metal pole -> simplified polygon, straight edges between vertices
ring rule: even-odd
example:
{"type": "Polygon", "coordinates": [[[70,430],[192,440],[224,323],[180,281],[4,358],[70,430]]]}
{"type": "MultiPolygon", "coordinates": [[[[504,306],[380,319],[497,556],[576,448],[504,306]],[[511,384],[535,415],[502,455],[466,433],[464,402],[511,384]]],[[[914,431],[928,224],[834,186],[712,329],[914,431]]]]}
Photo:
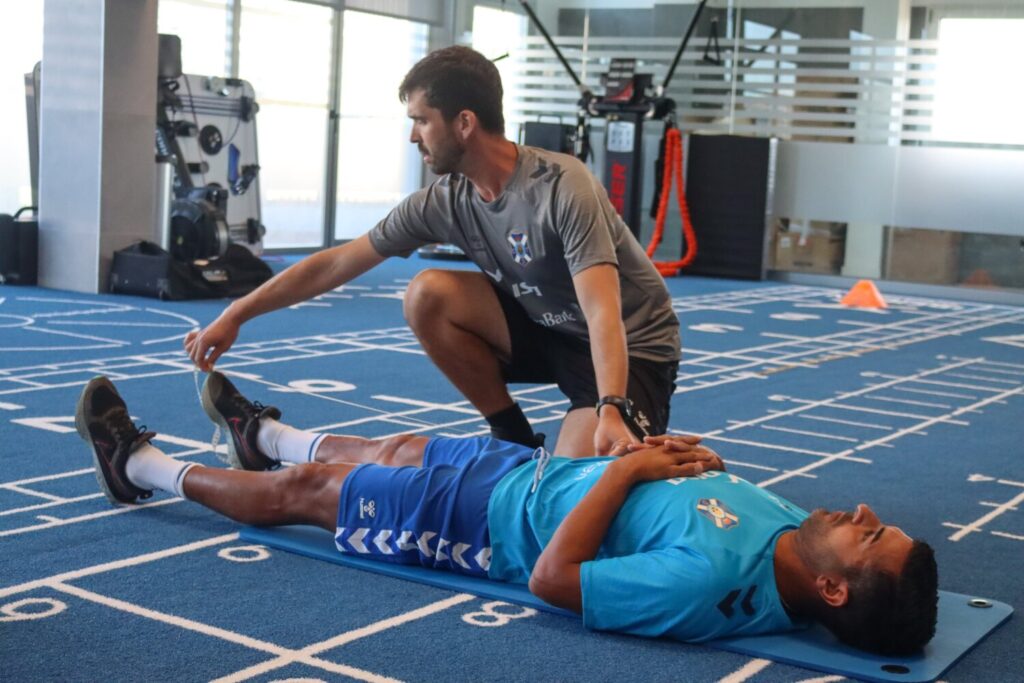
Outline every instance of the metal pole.
{"type": "Polygon", "coordinates": [[[662,93],[666,91],[684,51],[696,27],[698,21],[706,4],[707,0],[701,0],[692,18],[671,64],[661,88],[662,93]]]}
{"type": "Polygon", "coordinates": [[[526,0],[519,0],[521,4],[534,24],[541,33],[564,67],[582,94],[587,95],[591,94],[589,90],[582,83],[555,43],[526,0]]]}

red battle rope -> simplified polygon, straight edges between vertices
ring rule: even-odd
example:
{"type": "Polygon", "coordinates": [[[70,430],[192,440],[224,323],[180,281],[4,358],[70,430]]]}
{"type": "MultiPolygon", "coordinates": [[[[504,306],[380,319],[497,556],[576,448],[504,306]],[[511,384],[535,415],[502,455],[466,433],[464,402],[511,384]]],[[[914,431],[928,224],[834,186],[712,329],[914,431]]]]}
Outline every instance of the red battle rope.
{"type": "Polygon", "coordinates": [[[697,242],[683,188],[683,159],[681,135],[679,129],[671,128],[666,134],[664,157],[665,161],[663,174],[662,191],[657,212],[654,230],[650,243],[647,248],[647,254],[653,261],[653,256],[662,239],[671,189],[672,178],[675,174],[677,196],[682,220],[686,246],[686,252],[681,260],[670,262],[653,262],[657,269],[665,277],[677,276],[680,270],[693,262],[697,253],[697,242]]]}

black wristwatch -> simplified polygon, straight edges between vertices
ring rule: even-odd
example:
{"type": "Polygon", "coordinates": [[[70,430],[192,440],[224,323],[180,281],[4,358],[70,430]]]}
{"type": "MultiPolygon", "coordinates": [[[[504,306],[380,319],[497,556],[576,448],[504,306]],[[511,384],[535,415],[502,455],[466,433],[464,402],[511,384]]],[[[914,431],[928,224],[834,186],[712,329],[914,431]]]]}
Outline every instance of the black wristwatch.
{"type": "Polygon", "coordinates": [[[600,398],[596,405],[596,410],[600,418],[601,408],[605,405],[613,405],[618,409],[624,420],[628,420],[632,418],[633,414],[633,402],[627,398],[619,396],[610,395],[600,398]]]}

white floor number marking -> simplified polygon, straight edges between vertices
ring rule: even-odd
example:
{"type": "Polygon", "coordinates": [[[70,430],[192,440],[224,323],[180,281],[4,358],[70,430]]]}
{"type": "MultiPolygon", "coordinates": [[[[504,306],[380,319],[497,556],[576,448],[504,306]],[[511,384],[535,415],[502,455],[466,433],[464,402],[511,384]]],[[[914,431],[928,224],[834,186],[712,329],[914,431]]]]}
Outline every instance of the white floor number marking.
{"type": "Polygon", "coordinates": [[[34,620],[50,617],[64,611],[68,606],[64,603],[55,599],[45,598],[27,598],[0,606],[0,622],[8,622],[34,620]],[[46,606],[43,610],[30,609],[26,611],[21,611],[27,606],[46,606]]]}
{"type": "Polygon", "coordinates": [[[464,622],[481,627],[498,627],[507,625],[511,620],[535,616],[538,611],[532,608],[518,606],[499,601],[493,601],[484,604],[481,611],[468,613],[461,617],[464,622]],[[510,608],[520,611],[508,613],[497,611],[497,608],[510,608]]]}
{"type": "MultiPolygon", "coordinates": [[[[349,383],[327,379],[307,379],[305,380],[296,380],[288,382],[288,386],[297,393],[322,393],[345,392],[355,389],[355,385],[349,383]]],[[[287,389],[279,388],[274,388],[273,391],[288,391],[287,389]]]]}
{"type": "Polygon", "coordinates": [[[262,561],[270,558],[270,552],[265,546],[259,545],[253,545],[251,546],[238,546],[230,548],[224,548],[218,552],[218,557],[227,560],[241,563],[262,561]]]}

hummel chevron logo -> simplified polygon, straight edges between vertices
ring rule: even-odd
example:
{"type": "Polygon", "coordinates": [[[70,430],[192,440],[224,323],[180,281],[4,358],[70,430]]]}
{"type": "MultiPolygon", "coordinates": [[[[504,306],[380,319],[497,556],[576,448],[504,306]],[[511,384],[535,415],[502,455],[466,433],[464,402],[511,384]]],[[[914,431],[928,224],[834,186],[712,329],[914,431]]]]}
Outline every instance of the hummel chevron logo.
{"type": "MultiPolygon", "coordinates": [[[[735,612],[733,605],[737,598],[741,595],[742,589],[733,589],[716,605],[720,612],[727,618],[731,618],[735,612]]],[[[758,585],[753,585],[748,590],[740,605],[743,612],[748,616],[753,616],[755,613],[755,609],[752,603],[752,600],[758,585]]]]}
{"type": "Polygon", "coordinates": [[[483,549],[473,557],[474,559],[480,567],[486,571],[489,567],[491,558],[491,548],[488,547],[483,549]]]}
{"type": "Polygon", "coordinates": [[[453,547],[451,555],[451,559],[460,566],[467,570],[471,568],[469,564],[464,560],[462,556],[465,551],[470,548],[470,545],[465,543],[456,543],[453,547]]]}
{"type": "Polygon", "coordinates": [[[363,542],[363,540],[369,532],[369,528],[360,528],[350,536],[347,541],[349,545],[353,547],[358,552],[362,554],[366,554],[370,552],[363,542]]]}
{"type": "Polygon", "coordinates": [[[537,170],[530,175],[531,179],[537,179],[543,177],[545,182],[551,182],[559,177],[565,172],[561,169],[560,164],[554,164],[549,168],[547,165],[546,160],[539,158],[537,170]]]}
{"type": "Polygon", "coordinates": [[[403,551],[409,551],[417,548],[416,544],[412,542],[413,534],[411,531],[403,531],[398,538],[397,543],[398,548],[403,551]]]}
{"type": "Polygon", "coordinates": [[[393,532],[389,530],[381,530],[373,540],[373,544],[377,547],[380,552],[387,555],[393,554],[394,552],[387,542],[393,532]]]}
{"type": "Polygon", "coordinates": [[[435,532],[423,532],[417,542],[417,546],[422,554],[427,557],[431,557],[434,555],[434,551],[429,546],[429,542],[433,537],[437,535],[435,532]]]}

